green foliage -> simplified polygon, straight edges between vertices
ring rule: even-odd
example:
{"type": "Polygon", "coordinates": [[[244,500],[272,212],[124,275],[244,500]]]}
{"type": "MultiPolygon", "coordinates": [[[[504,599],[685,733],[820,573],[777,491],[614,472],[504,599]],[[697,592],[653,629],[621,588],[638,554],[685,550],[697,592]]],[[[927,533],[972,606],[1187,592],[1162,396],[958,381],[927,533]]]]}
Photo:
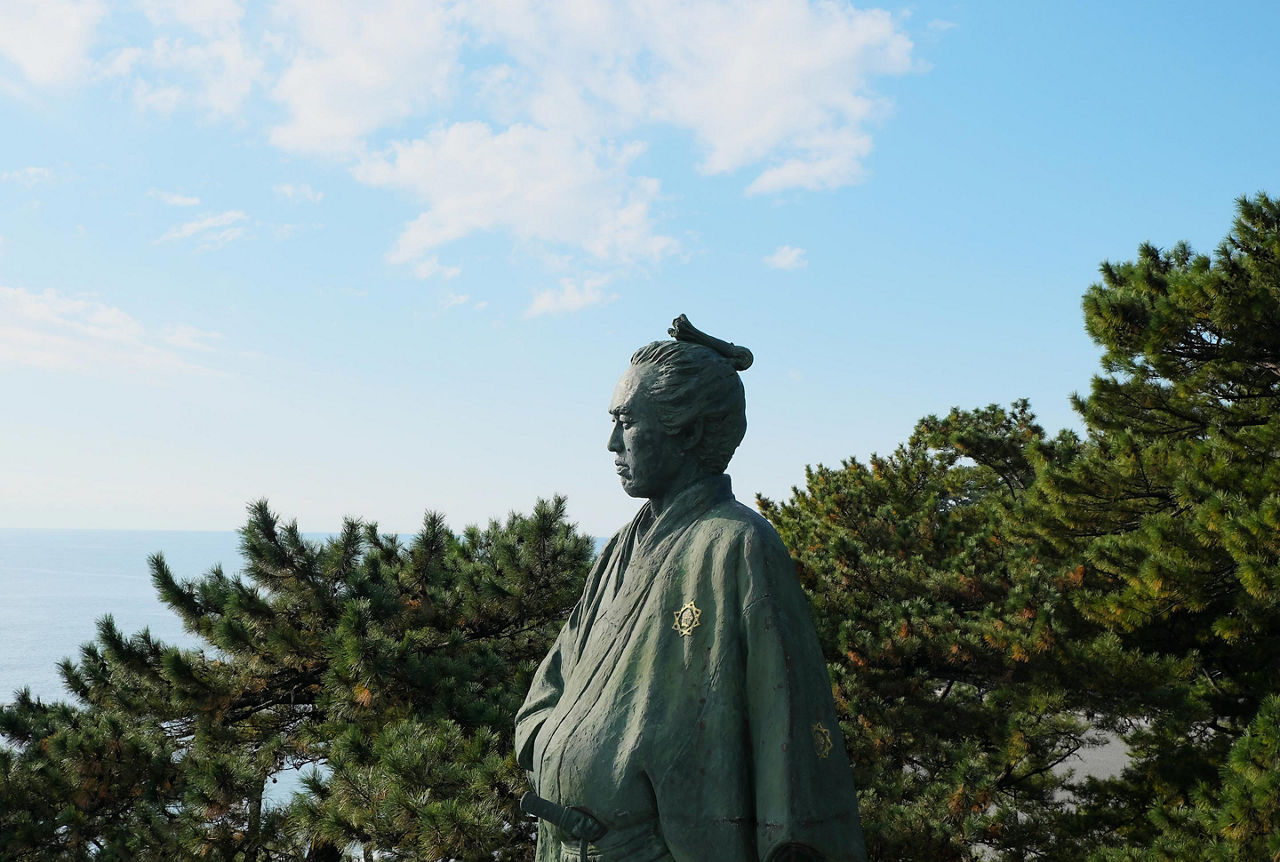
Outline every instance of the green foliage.
{"type": "MultiPolygon", "coordinates": [[[[787,502],[758,501],[791,549],[809,596],[859,787],[868,847],[873,860],[1061,860],[1065,862],[1280,862],[1280,289],[1280,201],[1242,198],[1234,228],[1213,256],[1141,246],[1134,262],[1107,265],[1084,299],[1086,327],[1105,354],[1088,396],[1074,399],[1088,434],[1046,437],[1025,403],[925,418],[891,456],[811,470],[787,502]],[[1104,733],[1121,734],[1132,756],[1118,777],[1077,779],[1069,769],[1104,733]]],[[[101,621],[97,639],[61,667],[74,704],[43,704],[24,693],[0,711],[0,858],[20,860],[336,860],[354,855],[389,860],[528,860],[533,833],[515,806],[524,781],[511,755],[512,720],[535,668],[581,589],[591,551],[556,500],[455,537],[436,514],[407,543],[353,520],[333,539],[312,543],[258,502],[242,532],[243,572],[179,581],[158,555],[150,561],[154,586],[204,648],[179,649],[101,621]],[[288,805],[266,805],[263,791],[282,769],[316,765],[288,805]]]]}
{"type": "Polygon", "coordinates": [[[0,751],[0,858],[159,859],[170,857],[252,862],[337,856],[348,847],[389,859],[511,859],[529,855],[530,835],[505,823],[524,823],[516,804],[524,781],[512,758],[512,721],[532,674],[582,587],[592,543],[565,521],[564,500],[539,501],[533,513],[452,535],[439,515],[427,514],[421,532],[407,543],[350,520],[338,536],[320,543],[304,540],[295,523],[282,525],[264,502],[254,504],[241,535],[244,573],[230,577],[217,567],[194,581],[178,581],[159,554],[151,559],[152,578],[161,597],[207,647],[185,650],[156,642],[145,632],[125,638],[107,616],[77,662],[64,662],[64,679],[81,706],[45,705],[26,697],[0,710],[0,731],[14,748],[0,751]],[[263,791],[282,769],[319,764],[292,805],[267,806],[263,791]]]}
{"type": "MultiPolygon", "coordinates": [[[[1069,598],[1075,585],[1071,573],[1043,565],[1016,527],[1024,516],[1025,490],[1035,477],[1025,450],[1038,445],[1041,456],[1068,462],[1077,446],[1070,434],[1048,441],[1023,401],[1006,411],[996,407],[922,420],[907,444],[888,457],[808,470],[806,486],[785,503],[759,502],[794,554],[831,671],[845,739],[856,772],[869,853],[873,860],[1041,859],[1050,847],[1071,783],[1065,771],[1080,750],[1097,743],[1070,692],[1081,684],[1068,676],[1081,665],[1077,618],[1069,598]]],[[[1070,858],[1060,847],[1053,858],[1070,858]]]]}
{"type": "Polygon", "coordinates": [[[174,823],[168,804],[175,796],[181,778],[172,752],[153,721],[131,722],[114,713],[38,702],[25,691],[19,692],[16,701],[0,710],[0,733],[13,747],[0,747],[0,858],[55,860],[162,858],[176,850],[174,823]]]}
{"type": "Polygon", "coordinates": [[[1241,862],[1245,860],[1280,859],[1280,695],[1272,694],[1263,701],[1258,713],[1244,735],[1233,746],[1226,763],[1220,769],[1219,786],[1205,788],[1197,800],[1197,814],[1205,832],[1216,842],[1215,852],[1209,858],[1223,862],[1241,862]]]}
{"type": "Polygon", "coordinates": [[[1112,818],[1128,859],[1149,850],[1157,858],[1203,859],[1206,847],[1230,847],[1240,823],[1207,816],[1205,806],[1238,806],[1228,787],[1242,788],[1240,773],[1222,771],[1243,754],[1244,740],[1266,739],[1272,725],[1263,706],[1280,688],[1280,355],[1280,203],[1260,195],[1239,201],[1236,225],[1213,257],[1195,254],[1183,243],[1165,252],[1144,244],[1135,262],[1102,266],[1103,283],[1091,287],[1084,300],[1087,330],[1104,350],[1102,374],[1094,379],[1089,396],[1075,401],[1090,431],[1080,457],[1066,464],[1043,463],[1034,506],[1040,531],[1055,552],[1084,560],[1079,605],[1084,616],[1112,633],[1129,666],[1165,661],[1172,671],[1155,686],[1136,686],[1119,665],[1098,681],[1112,694],[1112,721],[1124,730],[1133,758],[1127,774],[1108,786],[1097,786],[1085,812],[1112,818]],[[1198,830],[1202,838],[1179,843],[1198,830]]]}

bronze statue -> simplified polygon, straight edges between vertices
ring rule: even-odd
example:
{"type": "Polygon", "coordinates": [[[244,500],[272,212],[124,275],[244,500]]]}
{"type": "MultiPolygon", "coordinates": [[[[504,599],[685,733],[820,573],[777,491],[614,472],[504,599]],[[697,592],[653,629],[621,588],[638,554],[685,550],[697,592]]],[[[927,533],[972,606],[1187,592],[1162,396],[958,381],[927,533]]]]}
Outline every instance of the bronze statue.
{"type": "Polygon", "coordinates": [[[670,331],[675,340],[654,342],[639,349],[616,387],[609,412],[615,420],[608,444],[625,492],[647,500],[633,520],[612,537],[593,566],[580,600],[537,672],[516,724],[517,755],[534,788],[525,807],[540,816],[537,862],[641,862],[782,862],[787,859],[850,862],[866,859],[853,782],[837,721],[828,676],[809,611],[787,551],[770,523],[734,499],[725,469],[746,431],[745,398],[739,373],[752,363],[751,352],[697,331],[682,314],[670,331]]]}

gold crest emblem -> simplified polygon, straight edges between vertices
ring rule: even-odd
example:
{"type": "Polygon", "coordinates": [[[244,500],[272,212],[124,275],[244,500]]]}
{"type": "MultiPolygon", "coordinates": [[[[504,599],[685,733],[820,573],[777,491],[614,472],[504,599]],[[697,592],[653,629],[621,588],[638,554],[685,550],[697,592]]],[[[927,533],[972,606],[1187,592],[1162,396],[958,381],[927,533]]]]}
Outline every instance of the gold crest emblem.
{"type": "Polygon", "coordinates": [[[674,619],[673,628],[683,637],[691,636],[693,629],[700,624],[701,611],[690,601],[681,607],[678,611],[674,612],[674,619]]]}
{"type": "Polygon", "coordinates": [[[813,734],[815,749],[819,759],[825,759],[831,752],[833,745],[832,737],[830,732],[821,722],[817,722],[813,727],[813,734]]]}

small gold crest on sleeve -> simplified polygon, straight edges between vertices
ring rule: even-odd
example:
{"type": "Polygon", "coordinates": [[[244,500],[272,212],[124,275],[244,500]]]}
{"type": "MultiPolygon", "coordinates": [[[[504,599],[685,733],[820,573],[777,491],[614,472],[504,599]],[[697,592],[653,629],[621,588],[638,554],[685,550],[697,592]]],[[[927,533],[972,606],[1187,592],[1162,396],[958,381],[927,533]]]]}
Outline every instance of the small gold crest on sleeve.
{"type": "Polygon", "coordinates": [[[822,722],[817,722],[813,727],[813,734],[815,749],[819,759],[825,759],[831,752],[833,745],[832,737],[830,731],[824,726],[822,722]]]}
{"type": "Polygon", "coordinates": [[[690,601],[681,607],[678,611],[674,612],[674,619],[673,628],[683,637],[691,636],[693,629],[700,624],[701,611],[690,601]]]}

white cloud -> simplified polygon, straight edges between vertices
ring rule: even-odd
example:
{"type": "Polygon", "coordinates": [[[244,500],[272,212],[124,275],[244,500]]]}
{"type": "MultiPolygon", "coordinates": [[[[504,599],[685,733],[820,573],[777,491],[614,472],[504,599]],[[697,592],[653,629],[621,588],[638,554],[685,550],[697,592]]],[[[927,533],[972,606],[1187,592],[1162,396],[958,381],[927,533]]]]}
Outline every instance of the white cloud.
{"type": "Polygon", "coordinates": [[[153,23],[160,26],[177,24],[201,34],[212,34],[234,29],[243,17],[244,11],[239,0],[138,0],[138,4],[153,23]]]}
{"type": "Polygon", "coordinates": [[[754,191],[831,187],[856,181],[870,142],[862,128],[881,106],[867,86],[872,76],[910,72],[912,44],[888,12],[856,10],[841,3],[780,0],[669,0],[633,5],[558,3],[542,0],[476,0],[476,29],[507,49],[517,62],[515,68],[499,68],[484,80],[497,109],[554,128],[569,128],[582,135],[610,134],[658,121],[693,133],[703,151],[702,170],[715,175],[763,163],[770,175],[757,178],[754,191]]]}
{"type": "Polygon", "coordinates": [[[416,262],[413,268],[414,274],[421,279],[429,279],[438,276],[446,280],[453,279],[461,274],[461,268],[457,266],[449,266],[441,264],[437,255],[432,255],[416,262]]]}
{"type": "Polygon", "coordinates": [[[286,66],[270,93],[288,111],[288,119],[270,130],[271,141],[285,150],[351,158],[357,178],[369,184],[411,190],[430,207],[404,230],[391,257],[405,263],[476,231],[508,230],[519,240],[577,248],[599,259],[623,262],[659,259],[677,246],[653,224],[658,181],[630,175],[635,139],[663,125],[690,133],[702,152],[700,168],[717,175],[755,168],[744,189],[750,194],[837,188],[861,180],[872,141],[865,127],[885,105],[868,87],[875,76],[910,72],[912,45],[890,13],[819,0],[661,0],[642,5],[534,0],[463,0],[447,5],[425,0],[380,0],[372,10],[335,1],[282,0],[277,9],[278,45],[286,66]],[[412,117],[435,124],[427,134],[377,150],[376,134],[412,117]],[[448,115],[454,102],[475,93],[489,115],[466,120],[448,115]],[[462,45],[487,63],[463,68],[462,45]]]}
{"type": "Polygon", "coordinates": [[[134,46],[128,46],[114,52],[98,67],[98,75],[104,78],[122,78],[131,74],[139,62],[145,58],[146,54],[141,48],[134,46]]]}
{"type": "Polygon", "coordinates": [[[199,241],[201,250],[216,249],[244,235],[244,228],[231,226],[248,218],[243,211],[235,210],[205,216],[173,227],[154,242],[159,243],[196,237],[199,241]]]}
{"type": "Polygon", "coordinates": [[[288,64],[270,94],[285,107],[290,119],[270,130],[270,141],[288,151],[330,155],[355,154],[362,150],[365,137],[388,124],[399,122],[442,102],[457,71],[457,57],[462,37],[455,27],[454,6],[431,0],[372,0],[357,5],[338,0],[281,0],[276,7],[277,17],[290,30],[288,64]]]}
{"type": "Polygon", "coordinates": [[[99,65],[99,75],[104,78],[130,78],[135,104],[142,110],[169,114],[182,105],[198,105],[214,116],[225,117],[236,114],[257,84],[261,83],[266,68],[262,58],[247,46],[242,29],[243,8],[237,0],[139,0],[155,35],[148,46],[130,45],[111,53],[99,65]]]}
{"type": "Polygon", "coordinates": [[[593,305],[604,304],[616,299],[618,295],[604,293],[603,288],[608,282],[607,278],[601,276],[587,277],[579,284],[568,278],[561,279],[559,290],[552,289],[536,293],[532,302],[526,310],[526,317],[533,317],[545,314],[554,314],[574,312],[593,305]]]}
{"type": "Polygon", "coordinates": [[[234,227],[202,234],[197,247],[198,251],[207,251],[219,249],[231,242],[246,235],[245,229],[241,227],[234,227]]]}
{"type": "Polygon", "coordinates": [[[12,182],[20,184],[29,188],[52,179],[53,175],[51,169],[35,166],[30,166],[17,170],[0,172],[0,181],[12,182]]]}
{"type": "Polygon", "coordinates": [[[170,327],[161,340],[172,346],[189,350],[204,351],[210,351],[214,348],[207,342],[222,338],[221,333],[203,330],[192,326],[184,324],[170,327]]]}
{"type": "Polygon", "coordinates": [[[773,269],[786,270],[795,270],[807,266],[806,253],[805,249],[787,245],[783,245],[764,258],[764,262],[773,269]]]}
{"type": "Polygon", "coordinates": [[[409,190],[424,200],[430,208],[405,227],[389,259],[408,264],[438,247],[476,232],[505,228],[524,241],[578,246],[601,260],[655,260],[675,250],[675,240],[654,233],[650,208],[658,193],[657,181],[629,176],[625,170],[638,149],[598,150],[565,133],[520,124],[496,133],[485,123],[467,122],[435,130],[423,139],[394,143],[389,150],[360,162],[355,176],[368,184],[409,190]]]}
{"type": "Polygon", "coordinates": [[[231,116],[238,111],[263,73],[264,62],[247,49],[239,32],[232,30],[189,43],[185,38],[164,36],[156,39],[148,50],[128,64],[121,63],[118,57],[108,64],[107,69],[136,69],[134,84],[134,101],[140,108],[165,113],[173,111],[180,103],[195,102],[215,116],[231,116]]]}
{"type": "Polygon", "coordinates": [[[313,190],[309,184],[286,184],[273,185],[274,192],[292,202],[304,202],[317,203],[323,199],[323,193],[313,190]]]}
{"type": "Polygon", "coordinates": [[[0,5],[0,56],[14,64],[28,82],[40,86],[68,84],[80,78],[88,70],[88,53],[99,23],[106,11],[106,5],[100,0],[8,0],[0,5]]]}
{"type": "Polygon", "coordinates": [[[133,99],[136,106],[141,110],[164,114],[173,113],[184,98],[183,90],[175,85],[155,87],[146,81],[139,80],[134,82],[133,93],[133,99]]]}
{"type": "Polygon", "coordinates": [[[953,29],[959,25],[955,22],[938,18],[930,20],[927,25],[928,29],[935,32],[944,32],[953,29]]]}
{"type": "Polygon", "coordinates": [[[447,309],[459,305],[466,304],[470,299],[470,294],[460,294],[451,292],[442,298],[441,302],[443,307],[447,309]]]}
{"type": "MultiPolygon", "coordinates": [[[[100,375],[116,371],[178,373],[211,373],[209,369],[188,363],[172,351],[157,345],[137,320],[123,310],[89,299],[70,297],[52,290],[37,294],[24,289],[0,286],[0,366],[15,366],[57,371],[80,372],[100,375]]],[[[191,328],[178,326],[173,332],[191,328]]]]}
{"type": "Polygon", "coordinates": [[[148,194],[159,199],[168,205],[180,207],[187,207],[199,205],[200,201],[198,197],[166,192],[156,189],[151,189],[148,194]]]}
{"type": "Polygon", "coordinates": [[[248,50],[238,33],[208,42],[197,49],[191,49],[183,59],[184,63],[195,70],[202,84],[202,100],[209,110],[218,115],[232,115],[236,113],[262,75],[265,64],[248,50]]]}
{"type": "MultiPolygon", "coordinates": [[[[861,181],[873,142],[869,131],[888,105],[872,87],[879,79],[920,69],[899,18],[882,10],[857,10],[843,0],[651,0],[616,4],[600,0],[422,0],[274,0],[266,10],[246,15],[244,0],[137,0],[144,16],[111,22],[122,33],[150,26],[144,37],[103,52],[96,65],[99,77],[119,81],[140,109],[166,113],[196,106],[219,118],[263,116],[263,110],[243,111],[255,93],[274,101],[280,119],[265,131],[271,143],[284,151],[336,159],[367,184],[411,192],[426,208],[403,229],[389,257],[429,277],[457,274],[434,256],[439,247],[481,231],[507,232],[536,255],[565,254],[623,266],[660,260],[679,248],[658,220],[663,187],[638,157],[656,136],[692,141],[699,170],[709,175],[733,175],[749,196],[837,188],[861,181]]],[[[0,54],[14,60],[31,81],[73,80],[80,72],[107,5],[101,0],[17,0],[0,10],[0,54]]],[[[274,189],[290,201],[319,201],[322,195],[305,184],[288,183],[274,189]]],[[[226,225],[203,236],[204,247],[215,247],[243,235],[245,228],[226,225]]]]}
{"type": "Polygon", "coordinates": [[[814,191],[836,188],[859,181],[864,174],[861,159],[871,152],[871,138],[867,135],[848,130],[838,133],[817,135],[796,144],[803,151],[803,155],[787,158],[781,163],[762,172],[746,189],[748,195],[774,193],[796,188],[814,191]]]}
{"type": "Polygon", "coordinates": [[[843,5],[757,2],[738,9],[728,4],[704,4],[691,20],[665,20],[664,45],[672,60],[656,84],[661,95],[657,114],[693,130],[707,152],[701,167],[709,173],[725,173],[760,163],[772,164],[748,188],[752,192],[841,186],[857,179],[859,163],[869,150],[869,139],[860,129],[871,116],[876,103],[865,91],[865,79],[877,72],[901,73],[909,70],[911,42],[898,32],[890,14],[878,11],[862,12],[843,5]]]}

